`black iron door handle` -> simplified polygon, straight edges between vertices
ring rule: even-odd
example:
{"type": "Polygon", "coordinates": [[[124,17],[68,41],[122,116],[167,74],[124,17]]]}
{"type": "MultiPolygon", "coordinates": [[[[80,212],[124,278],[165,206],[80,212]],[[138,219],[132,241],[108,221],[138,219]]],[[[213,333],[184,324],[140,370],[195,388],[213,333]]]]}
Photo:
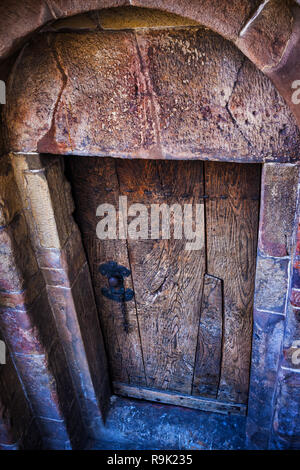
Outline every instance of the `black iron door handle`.
{"type": "Polygon", "coordinates": [[[99,272],[103,275],[107,277],[108,281],[108,288],[102,288],[101,291],[103,295],[111,300],[121,303],[122,314],[124,321],[124,328],[127,334],[128,333],[129,325],[127,319],[127,314],[126,309],[125,302],[132,300],[134,296],[134,292],[130,289],[125,289],[124,284],[124,277],[128,277],[131,273],[131,271],[125,267],[118,265],[115,261],[110,261],[106,263],[99,266],[99,272]]]}
{"type": "Polygon", "coordinates": [[[99,266],[99,271],[102,275],[107,276],[109,288],[102,288],[102,294],[106,297],[112,300],[119,302],[124,302],[132,300],[134,293],[131,289],[124,289],[124,277],[128,277],[131,273],[131,271],[125,267],[118,265],[115,261],[110,261],[106,263],[99,266]]]}

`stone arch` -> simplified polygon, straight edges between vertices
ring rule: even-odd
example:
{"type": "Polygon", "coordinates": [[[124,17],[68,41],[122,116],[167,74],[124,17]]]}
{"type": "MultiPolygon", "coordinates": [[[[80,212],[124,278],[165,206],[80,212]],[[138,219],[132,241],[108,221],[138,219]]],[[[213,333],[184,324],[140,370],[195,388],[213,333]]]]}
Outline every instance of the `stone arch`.
{"type": "Polygon", "coordinates": [[[122,6],[133,6],[159,9],[192,19],[213,30],[227,39],[233,41],[240,50],[259,68],[270,77],[281,94],[285,99],[296,117],[298,124],[300,124],[300,107],[292,101],[293,92],[292,85],[300,76],[300,63],[297,57],[297,50],[300,44],[300,10],[298,1],[290,0],[234,0],[230,2],[224,0],[220,1],[200,0],[183,0],[179,2],[156,0],[90,0],[85,2],[78,0],[51,0],[45,1],[32,0],[25,3],[20,0],[3,1],[0,7],[0,59],[8,58],[32,33],[38,30],[45,24],[54,20],[98,9],[122,6]]]}

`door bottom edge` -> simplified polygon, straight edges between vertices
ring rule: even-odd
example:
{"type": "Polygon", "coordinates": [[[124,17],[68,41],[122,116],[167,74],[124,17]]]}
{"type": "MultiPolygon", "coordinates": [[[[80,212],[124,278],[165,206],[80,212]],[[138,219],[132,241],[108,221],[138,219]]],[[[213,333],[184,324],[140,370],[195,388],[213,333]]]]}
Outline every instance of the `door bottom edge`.
{"type": "Polygon", "coordinates": [[[159,403],[180,406],[195,409],[202,411],[219,413],[229,415],[240,415],[245,416],[247,411],[247,406],[244,404],[239,404],[221,401],[203,397],[198,397],[180,393],[160,390],[126,384],[118,382],[113,382],[113,392],[117,395],[130,398],[134,398],[159,403]]]}

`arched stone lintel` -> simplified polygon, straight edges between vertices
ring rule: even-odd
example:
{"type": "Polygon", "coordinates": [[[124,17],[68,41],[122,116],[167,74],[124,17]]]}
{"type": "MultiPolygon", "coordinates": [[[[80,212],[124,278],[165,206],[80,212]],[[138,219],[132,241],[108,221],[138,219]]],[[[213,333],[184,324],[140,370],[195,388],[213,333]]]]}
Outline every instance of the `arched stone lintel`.
{"type": "Polygon", "coordinates": [[[230,42],[210,30],[194,26],[190,28],[80,32],[45,32],[23,50],[7,82],[7,104],[3,110],[3,125],[5,132],[7,152],[94,156],[108,156],[121,158],[188,159],[216,160],[249,163],[275,162],[290,163],[299,160],[300,133],[294,118],[280,95],[270,81],[230,42]]]}
{"type": "Polygon", "coordinates": [[[290,0],[233,0],[229,2],[225,0],[183,0],[176,2],[169,0],[95,0],[83,1],[65,0],[31,1],[26,3],[21,0],[10,0],[1,2],[0,11],[0,59],[6,58],[16,50],[24,40],[47,23],[57,19],[99,9],[122,6],[134,6],[159,9],[192,19],[209,28],[235,43],[249,59],[272,79],[294,113],[300,126],[300,109],[295,91],[292,87],[299,78],[300,72],[300,64],[297,58],[299,48],[300,34],[299,25],[300,9],[297,2],[290,0]]]}

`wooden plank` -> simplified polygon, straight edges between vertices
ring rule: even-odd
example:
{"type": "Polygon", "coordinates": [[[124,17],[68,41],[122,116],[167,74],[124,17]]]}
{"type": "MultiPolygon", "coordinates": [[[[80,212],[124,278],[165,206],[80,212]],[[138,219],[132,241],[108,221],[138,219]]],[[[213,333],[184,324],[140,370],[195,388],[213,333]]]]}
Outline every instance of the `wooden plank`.
{"type": "Polygon", "coordinates": [[[145,366],[148,386],[159,389],[176,391],[191,394],[200,310],[202,290],[203,275],[205,271],[204,209],[203,200],[203,162],[145,161],[119,160],[117,164],[121,193],[128,194],[128,205],[135,203],[143,203],[150,209],[151,204],[200,204],[200,219],[198,227],[200,249],[191,252],[186,249],[186,239],[128,240],[129,249],[145,366]]]}
{"type": "MultiPolygon", "coordinates": [[[[145,375],[136,309],[134,300],[126,302],[126,313],[129,326],[129,333],[124,332],[124,322],[121,304],[105,297],[101,292],[102,287],[107,287],[107,278],[101,275],[98,270],[99,265],[111,260],[129,268],[130,266],[126,240],[99,240],[96,235],[96,226],[100,219],[96,215],[96,208],[103,203],[109,203],[118,209],[119,193],[119,186],[116,174],[115,161],[109,158],[101,158],[86,157],[82,158],[72,158],[69,170],[71,173],[72,185],[76,206],[75,218],[79,225],[83,236],[83,241],[87,254],[95,292],[95,296],[108,355],[109,366],[112,379],[135,384],[146,384],[145,375]]],[[[131,276],[125,280],[125,288],[133,288],[131,276]]]]}
{"type": "Polygon", "coordinates": [[[222,342],[223,312],[222,281],[215,277],[205,274],[204,281],[199,329],[193,385],[193,395],[208,396],[206,397],[217,398],[218,389],[220,377],[221,364],[222,342]]]}
{"type": "Polygon", "coordinates": [[[119,395],[156,402],[180,406],[211,412],[215,412],[228,415],[232,414],[237,415],[246,415],[247,405],[239,404],[235,404],[228,402],[224,402],[207,398],[200,398],[173,392],[156,390],[144,387],[137,387],[131,386],[121,383],[114,382],[113,387],[116,394],[119,395]]]}
{"type": "Polygon", "coordinates": [[[206,203],[207,239],[207,272],[223,280],[224,286],[224,337],[220,386],[218,393],[218,399],[240,403],[246,403],[248,394],[251,346],[254,287],[257,239],[260,183],[260,166],[247,164],[216,163],[210,162],[205,164],[205,183],[207,196],[206,203]]]}

